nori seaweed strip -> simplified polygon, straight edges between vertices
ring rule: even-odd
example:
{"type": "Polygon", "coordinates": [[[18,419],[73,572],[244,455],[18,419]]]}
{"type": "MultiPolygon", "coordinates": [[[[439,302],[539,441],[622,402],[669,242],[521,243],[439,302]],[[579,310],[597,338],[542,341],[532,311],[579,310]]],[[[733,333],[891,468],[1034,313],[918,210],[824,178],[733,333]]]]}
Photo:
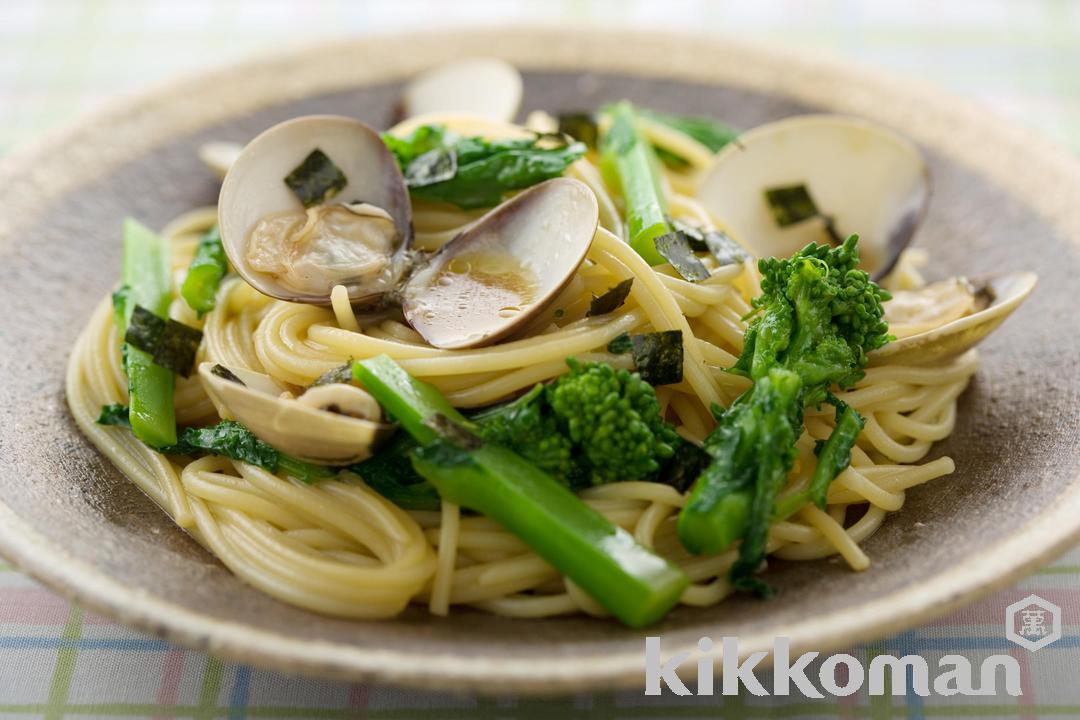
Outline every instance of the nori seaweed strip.
{"type": "Polygon", "coordinates": [[[643,379],[653,385],[671,384],[681,382],[683,375],[683,341],[681,329],[631,335],[627,333],[620,334],[608,344],[607,350],[613,354],[632,353],[636,370],[643,379]]]}
{"type": "Polygon", "coordinates": [[[145,308],[137,305],[132,312],[125,338],[125,342],[151,355],[154,363],[189,378],[193,367],[197,351],[202,338],[202,332],[171,319],[163,319],[145,308]]]}
{"type": "Polygon", "coordinates": [[[716,259],[720,266],[739,264],[750,258],[750,254],[732,238],[723,232],[714,230],[704,233],[704,240],[709,253],[716,259]]]}
{"type": "Polygon", "coordinates": [[[637,371],[643,380],[653,385],[659,385],[679,383],[683,378],[683,339],[681,330],[672,330],[659,332],[631,335],[634,361],[637,371]]]}
{"type": "Polygon", "coordinates": [[[676,231],[682,232],[687,241],[694,252],[707,252],[709,249],[705,239],[705,233],[701,228],[679,220],[669,215],[666,218],[669,225],[676,231]]]}
{"type": "Polygon", "coordinates": [[[568,135],[584,143],[591,148],[597,147],[598,129],[595,116],[591,113],[577,112],[560,114],[557,116],[558,126],[558,132],[568,135]]]}
{"type": "Polygon", "coordinates": [[[711,455],[703,449],[690,441],[683,440],[676,448],[673,456],[656,475],[652,480],[670,485],[680,492],[685,492],[695,482],[711,461],[711,455]]]}
{"type": "Polygon", "coordinates": [[[458,168],[457,154],[453,148],[439,147],[422,154],[410,162],[405,170],[404,176],[407,184],[410,188],[422,187],[449,180],[456,175],[458,168]]]}
{"type": "Polygon", "coordinates": [[[590,308],[585,315],[589,317],[606,314],[612,312],[624,304],[631,290],[633,278],[627,278],[609,289],[600,296],[593,297],[590,303],[590,308]]]}
{"type": "Polygon", "coordinates": [[[314,380],[311,386],[313,387],[330,384],[353,384],[352,361],[351,361],[327,371],[314,380]]]}
{"type": "Polygon", "coordinates": [[[769,189],[765,190],[765,197],[771,213],[777,225],[782,228],[814,218],[819,218],[823,221],[825,231],[834,247],[843,243],[844,238],[836,229],[833,217],[822,213],[816,204],[805,184],[800,184],[769,189]]]}
{"type": "Polygon", "coordinates": [[[284,179],[285,184],[290,188],[306,208],[320,204],[333,197],[347,185],[348,181],[343,172],[317,147],[294,169],[284,179]]]}
{"type": "Polygon", "coordinates": [[[790,186],[778,187],[765,190],[765,197],[775,222],[781,228],[790,226],[821,215],[805,184],[799,184],[790,186]]]}
{"type": "Polygon", "coordinates": [[[654,239],[655,248],[663,258],[667,260],[678,273],[686,280],[690,282],[699,282],[709,278],[710,274],[708,270],[694,253],[685,235],[680,230],[664,234],[654,239]]]}
{"type": "Polygon", "coordinates": [[[210,370],[211,374],[231,382],[233,382],[244,386],[245,384],[239,377],[226,367],[216,363],[210,370]]]}

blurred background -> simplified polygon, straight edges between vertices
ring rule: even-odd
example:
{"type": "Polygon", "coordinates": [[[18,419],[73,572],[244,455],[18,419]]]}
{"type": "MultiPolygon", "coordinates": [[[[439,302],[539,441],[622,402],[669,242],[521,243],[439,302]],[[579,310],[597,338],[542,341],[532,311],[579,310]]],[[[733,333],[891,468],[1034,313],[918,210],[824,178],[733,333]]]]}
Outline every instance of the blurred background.
{"type": "MultiPolygon", "coordinates": [[[[938,84],[1058,140],[1063,152],[1080,151],[1080,0],[270,0],[0,0],[0,154],[111,100],[184,73],[332,38],[407,30],[518,24],[623,26],[716,33],[820,51],[938,84]]],[[[554,701],[460,697],[292,678],[222,661],[212,655],[175,647],[73,606],[0,561],[0,718],[215,717],[515,718],[586,717],[830,717],[919,718],[932,714],[983,717],[1080,717],[1080,686],[1075,679],[1080,656],[1080,551],[1075,551],[1020,583],[928,626],[851,650],[860,658],[883,652],[960,652],[972,658],[1004,650],[1000,624],[1005,606],[1033,591],[1065,608],[1066,638],[1037,654],[1021,651],[1025,697],[969,699],[859,696],[821,703],[791,696],[782,707],[752,698],[667,698],[651,703],[638,693],[594,693],[554,701]]]]}
{"type": "Polygon", "coordinates": [[[845,54],[851,59],[918,76],[979,100],[993,111],[1014,117],[1074,147],[1080,147],[1080,2],[1069,0],[694,0],[0,0],[0,151],[107,100],[170,77],[267,51],[303,45],[318,39],[394,31],[514,23],[520,24],[629,26],[722,33],[845,54]]]}

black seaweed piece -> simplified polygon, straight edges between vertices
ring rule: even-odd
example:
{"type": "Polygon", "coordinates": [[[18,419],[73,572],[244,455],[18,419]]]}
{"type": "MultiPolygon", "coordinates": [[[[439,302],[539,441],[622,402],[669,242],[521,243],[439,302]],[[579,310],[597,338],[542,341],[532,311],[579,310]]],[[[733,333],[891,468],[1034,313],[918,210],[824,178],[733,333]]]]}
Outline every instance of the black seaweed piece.
{"type": "Polygon", "coordinates": [[[675,230],[683,233],[687,240],[692,250],[696,252],[707,252],[709,249],[705,239],[705,232],[700,228],[677,219],[667,214],[665,218],[669,225],[675,230]]]}
{"type": "Polygon", "coordinates": [[[129,406],[116,403],[103,406],[96,422],[101,425],[123,427],[131,430],[129,415],[129,406]]]}
{"type": "Polygon", "coordinates": [[[226,380],[232,382],[245,386],[245,383],[235,374],[227,368],[219,364],[215,364],[210,370],[211,374],[226,380]]]}
{"type": "Polygon", "coordinates": [[[636,369],[642,379],[654,386],[678,383],[683,380],[683,338],[681,330],[659,332],[631,335],[630,339],[633,346],[633,356],[636,369]]]}
{"type": "Polygon", "coordinates": [[[739,264],[750,258],[750,254],[737,242],[724,232],[715,230],[704,233],[704,238],[708,251],[717,261],[720,266],[739,264]]]}
{"type": "Polygon", "coordinates": [[[463,426],[440,413],[436,413],[425,420],[425,424],[436,431],[438,435],[449,443],[460,449],[470,451],[478,449],[483,446],[484,440],[463,426]]]}
{"type": "Polygon", "coordinates": [[[155,363],[185,377],[189,377],[193,368],[197,351],[202,338],[202,332],[171,319],[163,319],[141,306],[136,305],[131,316],[125,338],[125,342],[151,355],[155,363]]]}
{"type": "Polygon", "coordinates": [[[558,132],[568,135],[584,143],[591,148],[596,148],[598,137],[598,128],[595,116],[590,113],[578,112],[560,114],[557,116],[558,126],[558,132]]]}
{"type": "Polygon", "coordinates": [[[670,485],[680,492],[684,492],[688,490],[710,463],[712,458],[706,451],[690,441],[683,440],[677,447],[674,454],[657,475],[656,481],[670,485]]]}
{"type": "Polygon", "coordinates": [[[290,188],[306,208],[320,204],[333,197],[347,185],[348,180],[342,171],[317,147],[294,169],[284,179],[285,184],[290,188]]]}
{"type": "Polygon", "coordinates": [[[312,387],[330,384],[352,384],[353,380],[352,361],[327,371],[314,380],[312,387]]]}
{"type": "Polygon", "coordinates": [[[627,278],[603,293],[602,295],[595,297],[591,300],[590,307],[586,314],[589,317],[606,314],[612,312],[624,304],[631,290],[633,278],[627,278]]]}
{"type": "Polygon", "coordinates": [[[407,185],[411,188],[419,188],[452,179],[457,174],[458,166],[457,154],[453,148],[439,147],[426,152],[417,157],[408,164],[404,175],[407,185]]]}
{"type": "Polygon", "coordinates": [[[844,238],[835,226],[834,218],[821,212],[817,206],[805,184],[766,189],[765,193],[766,200],[776,224],[782,228],[814,218],[820,218],[824,224],[824,229],[834,247],[843,244],[844,238]]]}
{"type": "Polygon", "coordinates": [[[633,343],[629,334],[625,332],[617,336],[608,343],[607,351],[615,355],[629,353],[633,351],[633,343]]]}
{"type": "Polygon", "coordinates": [[[765,191],[766,200],[774,220],[779,227],[786,227],[821,215],[805,184],[796,185],[773,188],[765,191]]]}
{"type": "Polygon", "coordinates": [[[674,231],[655,238],[654,242],[657,250],[686,281],[693,282],[699,282],[709,278],[710,274],[708,270],[701,261],[694,253],[686,236],[680,231],[674,231]]]}

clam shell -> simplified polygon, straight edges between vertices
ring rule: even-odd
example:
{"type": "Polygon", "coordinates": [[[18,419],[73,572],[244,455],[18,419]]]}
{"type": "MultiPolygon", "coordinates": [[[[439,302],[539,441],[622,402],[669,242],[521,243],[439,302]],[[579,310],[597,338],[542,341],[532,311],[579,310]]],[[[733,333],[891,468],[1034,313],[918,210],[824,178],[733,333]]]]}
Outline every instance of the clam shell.
{"type": "Polygon", "coordinates": [[[770,213],[764,194],[767,189],[801,184],[807,187],[819,211],[831,217],[840,235],[859,234],[862,267],[878,278],[887,274],[925,216],[930,194],[929,171],[921,152],[913,143],[881,125],[862,119],[840,115],[817,114],[797,116],[755,127],[721,150],[699,185],[697,197],[718,223],[758,257],[787,257],[811,241],[821,243],[830,241],[822,221],[810,220],[781,228],[770,213]]]}
{"type": "Polygon", "coordinates": [[[429,262],[411,277],[403,292],[403,310],[407,321],[433,346],[449,350],[490,344],[510,334],[544,309],[567,283],[587,253],[598,223],[598,203],[592,190],[582,182],[568,178],[554,178],[532,187],[490,211],[443,247],[429,262]]]}
{"type": "Polygon", "coordinates": [[[980,310],[936,328],[894,341],[868,354],[869,366],[886,364],[925,364],[936,363],[961,354],[976,345],[996,329],[1031,293],[1037,282],[1037,276],[1031,272],[1022,271],[973,280],[972,284],[977,290],[977,297],[985,298],[986,305],[980,310]]]}
{"type": "Polygon", "coordinates": [[[286,389],[267,375],[242,368],[228,368],[244,385],[215,375],[210,371],[217,363],[205,362],[199,365],[199,375],[204,387],[221,416],[238,420],[260,439],[282,452],[312,463],[332,465],[347,465],[367,459],[384,439],[392,434],[393,426],[385,423],[360,419],[324,410],[285,395],[286,389]]]}
{"type": "Polygon", "coordinates": [[[366,203],[387,210],[400,234],[390,271],[373,286],[348,286],[350,300],[355,304],[371,303],[395,288],[407,266],[407,251],[412,239],[411,207],[407,188],[397,163],[376,132],[365,124],[351,118],[325,115],[300,117],[275,125],[258,136],[247,145],[228,170],[221,189],[218,214],[223,245],[233,267],[250,284],[264,294],[284,300],[323,305],[330,304],[329,294],[300,294],[279,284],[274,276],[254,270],[247,260],[246,249],[251,230],[260,219],[282,211],[303,211],[303,204],[282,180],[315,149],[321,149],[345,175],[349,183],[332,199],[345,204],[366,203]]]}

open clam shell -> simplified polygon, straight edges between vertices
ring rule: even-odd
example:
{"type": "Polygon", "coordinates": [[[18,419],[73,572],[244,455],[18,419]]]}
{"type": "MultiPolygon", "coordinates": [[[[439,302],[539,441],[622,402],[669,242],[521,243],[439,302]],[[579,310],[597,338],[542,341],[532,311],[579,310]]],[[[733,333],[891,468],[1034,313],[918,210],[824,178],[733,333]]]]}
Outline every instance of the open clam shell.
{"type": "Polygon", "coordinates": [[[714,218],[759,257],[787,257],[811,241],[823,243],[831,241],[822,217],[780,227],[765,200],[765,190],[805,185],[821,214],[828,217],[839,235],[860,234],[861,265],[877,279],[885,275],[894,265],[901,251],[909,244],[926,211],[930,193],[929,171],[921,152],[913,143],[884,127],[862,119],[840,115],[817,114],[792,117],[753,128],[721,150],[700,183],[697,197],[714,218]]]}
{"type": "MultiPolygon", "coordinates": [[[[354,304],[372,303],[396,287],[408,265],[407,253],[412,235],[409,194],[397,163],[375,131],[357,120],[338,116],[307,116],[283,122],[263,132],[248,144],[230,166],[223,182],[219,202],[219,223],[224,248],[234,268],[250,284],[263,293],[283,300],[328,305],[333,284],[345,285],[354,304]],[[282,272],[257,269],[250,248],[255,228],[270,218],[283,218],[283,228],[295,233],[298,227],[310,228],[304,225],[304,205],[284,179],[318,149],[345,175],[346,183],[333,197],[334,206],[327,209],[336,215],[337,228],[315,227],[316,241],[328,243],[304,258],[300,276],[307,281],[302,287],[282,272]],[[362,220],[378,221],[380,213],[372,212],[372,207],[386,213],[396,232],[392,238],[382,231],[382,244],[369,249],[357,243],[371,243],[362,231],[362,220]],[[319,264],[340,262],[341,257],[362,257],[353,276],[348,261],[334,267],[320,268],[319,264]],[[325,242],[331,230],[339,234],[325,242]]],[[[284,256],[296,249],[283,244],[278,253],[284,256]]]]}
{"type": "Polygon", "coordinates": [[[592,190],[582,182],[568,178],[556,178],[538,184],[498,206],[444,246],[431,260],[411,277],[403,292],[403,310],[407,321],[433,346],[445,349],[474,347],[494,342],[516,330],[548,305],[566,284],[587,253],[598,223],[598,203],[592,190]]]}
{"type": "Polygon", "coordinates": [[[961,281],[969,290],[973,311],[956,319],[949,320],[938,326],[896,340],[868,354],[870,366],[887,363],[912,364],[936,363],[961,354],[974,346],[995,330],[1031,293],[1037,282],[1037,276],[1030,272],[1015,272],[969,281],[953,280],[928,286],[923,290],[897,292],[895,299],[886,303],[886,316],[889,316],[889,303],[896,301],[914,305],[918,297],[908,298],[903,295],[917,296],[922,293],[933,298],[940,312],[946,312],[957,304],[942,295],[954,296],[958,294],[947,284],[961,281]]]}
{"type": "Polygon", "coordinates": [[[510,121],[515,117],[521,104],[523,85],[520,73],[510,63],[494,58],[469,58],[442,65],[420,74],[409,82],[402,93],[401,110],[405,117],[434,113],[461,113],[498,121],[510,121]]]}
{"type": "Polygon", "coordinates": [[[312,463],[332,465],[347,465],[367,459],[384,439],[392,434],[394,427],[381,421],[379,405],[365,391],[352,385],[339,384],[314,387],[296,399],[268,375],[241,368],[229,367],[226,372],[216,371],[217,363],[205,362],[199,365],[199,375],[205,389],[222,417],[235,419],[243,424],[257,437],[280,451],[312,463]]]}

